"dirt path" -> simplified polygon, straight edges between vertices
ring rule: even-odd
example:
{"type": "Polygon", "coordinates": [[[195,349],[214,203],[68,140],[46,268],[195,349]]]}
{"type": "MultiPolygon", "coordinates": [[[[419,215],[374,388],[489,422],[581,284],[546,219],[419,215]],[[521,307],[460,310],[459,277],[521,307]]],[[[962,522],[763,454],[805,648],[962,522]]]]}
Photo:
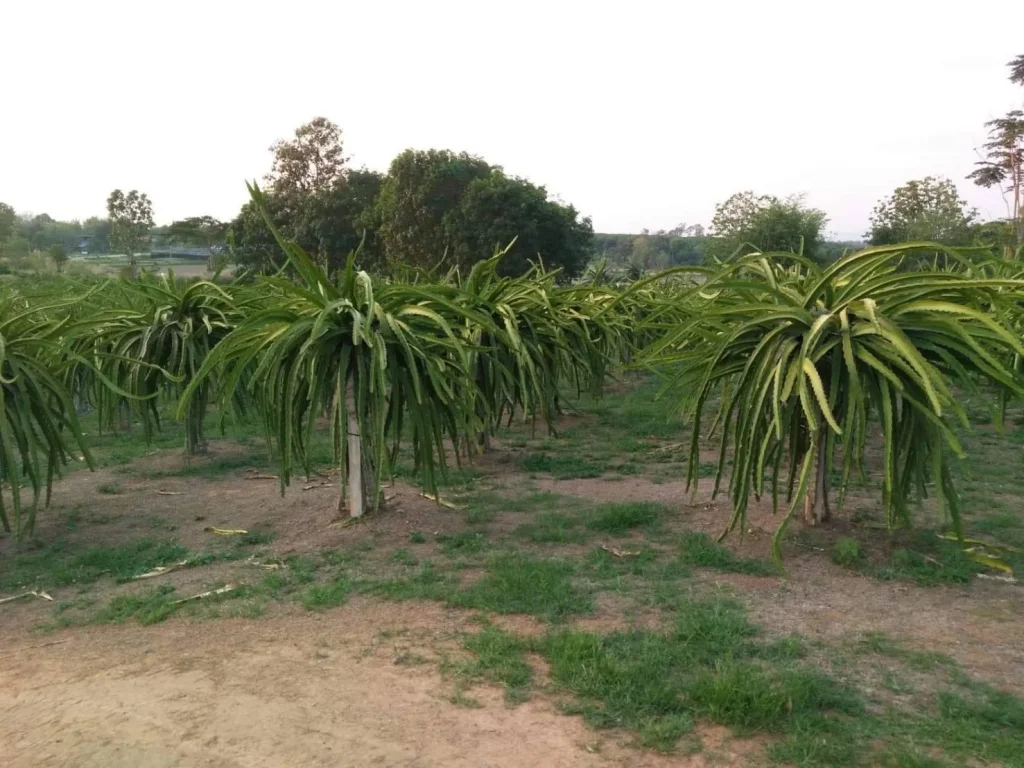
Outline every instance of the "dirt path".
{"type": "Polygon", "coordinates": [[[297,615],[255,621],[235,620],[196,623],[180,620],[149,628],[135,626],[78,628],[52,637],[0,632],[4,652],[0,659],[0,764],[14,768],[57,766],[117,768],[304,766],[451,766],[455,767],[702,766],[708,758],[726,766],[739,756],[721,745],[722,733],[704,733],[704,756],[665,758],[631,749],[590,730],[578,719],[557,714],[549,701],[540,698],[510,710],[502,704],[500,692],[482,687],[471,693],[486,706],[473,710],[450,704],[451,686],[438,675],[437,656],[466,617],[432,605],[355,603],[324,615],[297,615]],[[401,663],[411,657],[424,663],[401,663]]]}

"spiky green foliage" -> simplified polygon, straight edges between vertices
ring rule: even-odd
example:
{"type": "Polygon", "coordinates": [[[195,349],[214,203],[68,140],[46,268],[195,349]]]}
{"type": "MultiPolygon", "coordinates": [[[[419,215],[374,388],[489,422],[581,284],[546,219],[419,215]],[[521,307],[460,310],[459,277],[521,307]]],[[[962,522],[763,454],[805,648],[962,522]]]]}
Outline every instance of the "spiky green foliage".
{"type": "Polygon", "coordinates": [[[505,417],[511,419],[514,415],[539,416],[551,427],[559,409],[558,396],[563,383],[575,386],[578,391],[600,389],[621,338],[622,328],[615,314],[599,317],[600,297],[613,295],[597,288],[571,289],[556,286],[557,272],[546,271],[537,264],[525,276],[514,278],[499,276],[498,269],[502,253],[474,265],[464,280],[456,271],[447,277],[458,289],[457,301],[472,311],[460,325],[463,337],[468,342],[470,375],[477,387],[470,390],[472,409],[485,436],[505,417]]]}
{"type": "MultiPolygon", "coordinates": [[[[126,410],[140,420],[148,436],[159,427],[161,399],[165,397],[175,403],[191,383],[211,350],[237,324],[240,314],[232,295],[212,282],[180,280],[170,272],[166,277],[114,282],[102,295],[102,309],[92,317],[88,331],[76,340],[74,348],[91,366],[78,366],[74,372],[78,383],[85,387],[86,397],[98,410],[101,425],[112,426],[126,410]],[[115,383],[121,391],[115,391],[89,372],[93,369],[101,372],[107,381],[115,383]]],[[[186,452],[191,455],[205,448],[203,423],[215,381],[207,376],[194,390],[183,414],[186,437],[186,452]]]]}
{"type": "Polygon", "coordinates": [[[6,532],[14,531],[19,538],[32,533],[38,504],[43,493],[48,504],[53,479],[61,465],[81,456],[92,465],[71,399],[62,382],[62,373],[69,363],[62,347],[64,336],[70,331],[70,319],[66,317],[67,304],[39,304],[32,306],[11,292],[5,290],[0,296],[0,483],[0,522],[6,532]],[[32,503],[26,514],[22,485],[31,487],[32,503]]]}
{"type": "Polygon", "coordinates": [[[777,509],[781,492],[791,503],[776,535],[774,550],[777,558],[780,535],[802,501],[810,522],[826,518],[833,466],[839,468],[839,505],[853,471],[863,472],[869,433],[877,423],[881,433],[882,506],[889,526],[909,523],[908,501],[931,490],[959,533],[960,520],[948,457],[964,453],[949,420],[968,421],[955,395],[954,386],[974,387],[982,380],[999,390],[1021,394],[1024,383],[1008,361],[1024,352],[1021,338],[989,311],[1024,289],[1024,281],[1002,278],[973,278],[958,270],[904,270],[924,253],[944,252],[957,264],[964,256],[931,243],[870,248],[843,258],[826,269],[791,254],[751,254],[707,275],[706,283],[690,292],[692,317],[648,350],[647,359],[669,370],[693,419],[687,482],[697,482],[701,438],[718,431],[722,442],[714,491],[718,493],[726,473],[735,511],[726,532],[744,523],[750,495],[770,494],[777,509]],[[720,402],[709,429],[702,417],[715,398],[720,402]]]}
{"type": "MultiPolygon", "coordinates": [[[[349,415],[355,418],[372,480],[367,494],[372,508],[378,498],[381,477],[387,474],[400,440],[408,438],[416,468],[432,486],[437,468],[445,462],[445,438],[457,444],[468,434],[467,395],[470,386],[467,345],[455,332],[455,323],[465,321],[487,326],[487,319],[454,301],[455,287],[377,282],[354,266],[353,256],[334,281],[295,244],[286,241],[274,233],[296,273],[297,281],[266,279],[273,293],[215,348],[186,392],[178,412],[183,415],[210,377],[223,370],[218,394],[224,406],[240,390],[245,391],[256,405],[280,464],[282,487],[289,482],[296,463],[309,470],[308,448],[318,419],[328,416],[336,457],[343,469],[346,465],[349,415]]],[[[261,192],[253,187],[253,199],[262,204],[261,192]]]]}

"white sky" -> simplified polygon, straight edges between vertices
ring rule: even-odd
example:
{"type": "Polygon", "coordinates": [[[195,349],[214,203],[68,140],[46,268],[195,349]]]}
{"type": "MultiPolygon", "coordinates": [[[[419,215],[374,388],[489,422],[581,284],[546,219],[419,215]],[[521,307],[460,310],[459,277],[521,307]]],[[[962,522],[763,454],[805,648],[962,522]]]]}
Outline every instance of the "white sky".
{"type": "Polygon", "coordinates": [[[194,214],[231,218],[246,198],[244,179],[260,178],[270,166],[269,144],[318,114],[340,123],[353,164],[382,170],[406,147],[466,150],[540,184],[594,218],[595,230],[617,232],[670,228],[680,221],[709,223],[715,203],[744,188],[782,196],[799,192],[831,216],[830,231],[844,236],[862,233],[875,201],[909,178],[945,174],[989,217],[1006,215],[998,194],[977,189],[964,179],[984,138],[983,122],[1023,103],[1024,91],[1008,83],[1005,62],[1024,51],[1024,3],[1020,0],[931,0],[664,2],[386,2],[224,1],[0,0],[2,96],[0,100],[0,199],[20,210],[67,218],[103,215],[106,195],[115,187],[148,192],[159,224],[194,214]]]}

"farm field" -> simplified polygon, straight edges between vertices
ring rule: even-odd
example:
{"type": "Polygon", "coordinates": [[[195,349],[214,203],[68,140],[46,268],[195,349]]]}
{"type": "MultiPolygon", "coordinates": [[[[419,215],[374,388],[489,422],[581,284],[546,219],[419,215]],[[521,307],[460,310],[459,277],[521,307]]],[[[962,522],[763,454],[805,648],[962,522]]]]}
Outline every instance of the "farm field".
{"type": "MultiPolygon", "coordinates": [[[[213,412],[207,419],[210,453],[188,459],[180,453],[185,429],[169,418],[150,444],[138,425],[126,434],[97,436],[95,415],[85,419],[98,471],[73,470],[54,483],[52,507],[38,518],[33,542],[16,546],[13,535],[0,540],[0,597],[39,592],[0,605],[0,764],[13,766],[328,765],[479,766],[1024,765],[1024,638],[1020,586],[966,557],[959,545],[938,538],[934,503],[916,509],[914,530],[884,531],[876,450],[867,447],[868,480],[853,482],[841,515],[820,528],[793,523],[782,540],[784,575],[770,557],[777,522],[768,499],[751,500],[744,529],[717,543],[732,503],[711,496],[718,441],[701,436],[698,490],[684,488],[690,433],[652,378],[621,373],[602,398],[565,398],[556,436],[519,422],[494,434],[489,452],[445,475],[436,502],[424,496],[410,456],[401,455],[381,509],[354,523],[340,514],[327,434],[308,448],[316,473],[295,479],[282,498],[258,425],[229,424],[221,437],[213,412]]],[[[955,464],[966,536],[1000,541],[1011,568],[1024,567],[1024,431],[1013,408],[1002,431],[992,424],[983,401],[963,396],[975,427],[961,434],[967,458],[955,464]]]]}

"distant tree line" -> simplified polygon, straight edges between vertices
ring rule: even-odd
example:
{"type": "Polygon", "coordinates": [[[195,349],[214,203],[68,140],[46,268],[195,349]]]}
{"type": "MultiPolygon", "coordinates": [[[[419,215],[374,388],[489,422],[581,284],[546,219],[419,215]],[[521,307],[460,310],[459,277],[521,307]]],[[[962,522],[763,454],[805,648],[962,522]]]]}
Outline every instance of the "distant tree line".
{"type": "MultiPolygon", "coordinates": [[[[500,269],[509,274],[525,273],[531,261],[543,261],[549,268],[561,268],[568,278],[580,274],[595,252],[591,219],[581,216],[574,207],[549,198],[546,188],[505,173],[502,168],[473,155],[445,150],[406,150],[393,160],[386,174],[349,166],[343,150],[341,129],[323,117],[297,128],[294,138],[273,144],[273,167],[265,179],[266,210],[275,227],[330,269],[337,268],[355,251],[361,267],[379,272],[464,267],[493,255],[497,249],[508,250],[500,269]]],[[[275,269],[282,259],[271,232],[251,201],[230,224],[228,237],[236,260],[242,265],[263,272],[275,269]]]]}
{"type": "Polygon", "coordinates": [[[46,252],[58,245],[70,252],[79,252],[85,248],[94,253],[108,253],[110,248],[111,223],[105,218],[92,217],[85,220],[59,221],[44,213],[36,215],[20,215],[8,204],[0,202],[0,256],[11,257],[26,256],[35,251],[46,252]]]}

